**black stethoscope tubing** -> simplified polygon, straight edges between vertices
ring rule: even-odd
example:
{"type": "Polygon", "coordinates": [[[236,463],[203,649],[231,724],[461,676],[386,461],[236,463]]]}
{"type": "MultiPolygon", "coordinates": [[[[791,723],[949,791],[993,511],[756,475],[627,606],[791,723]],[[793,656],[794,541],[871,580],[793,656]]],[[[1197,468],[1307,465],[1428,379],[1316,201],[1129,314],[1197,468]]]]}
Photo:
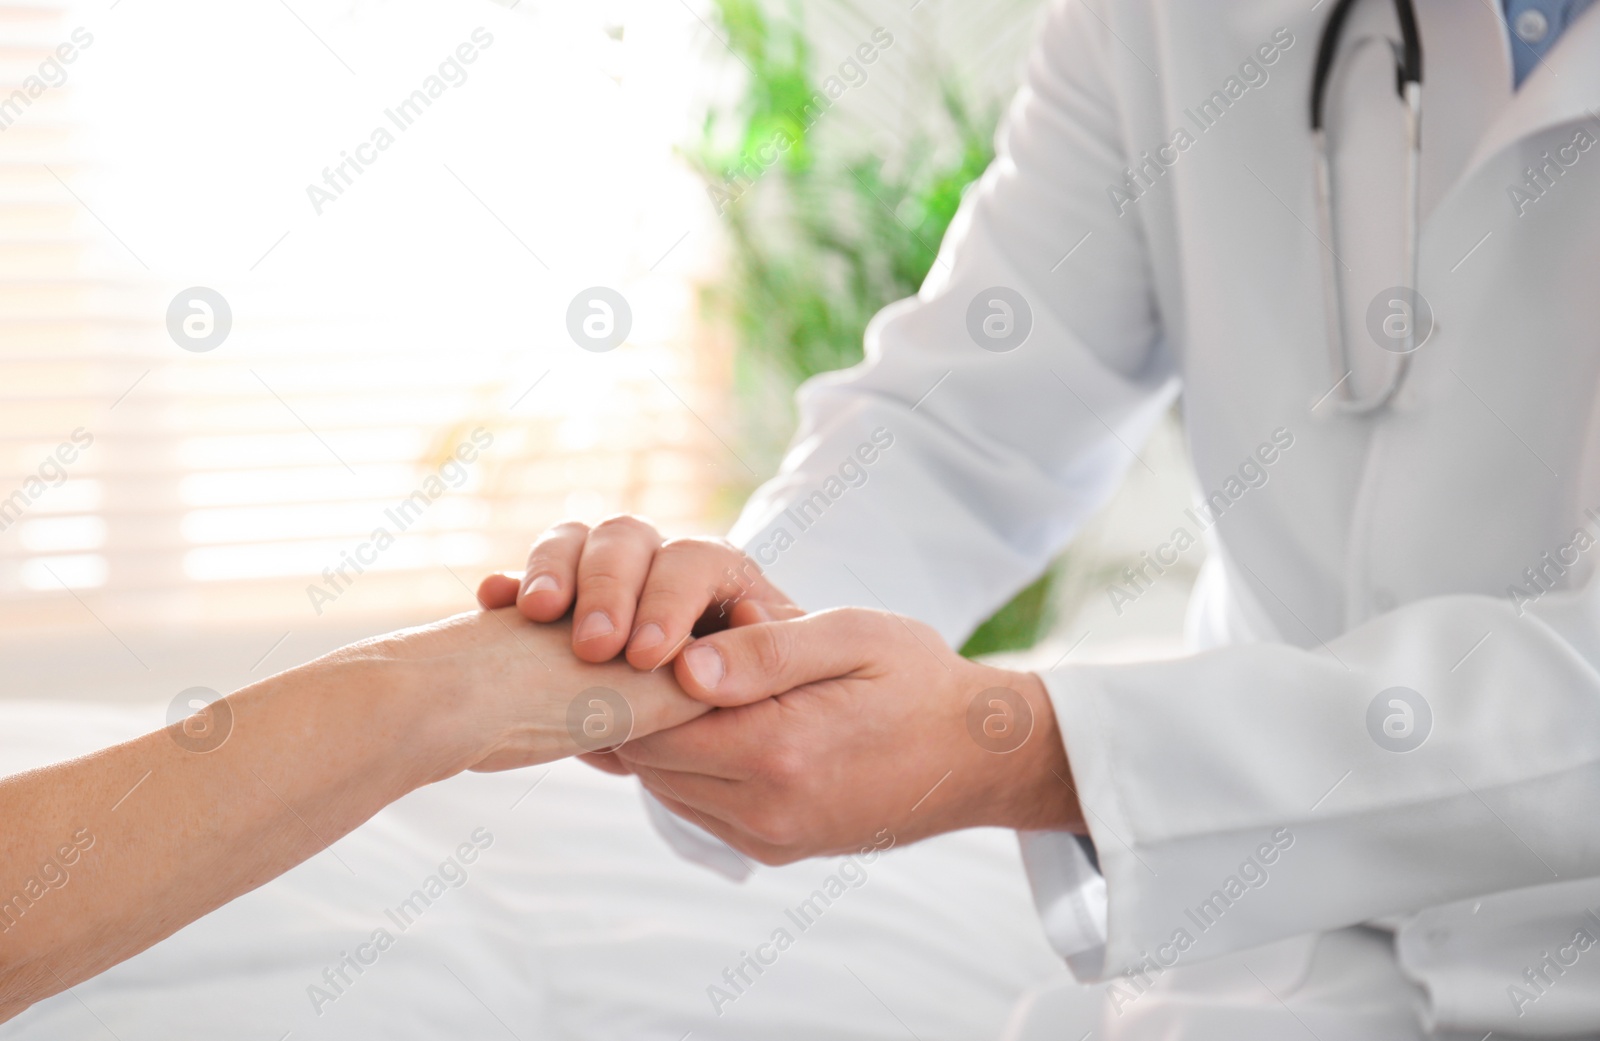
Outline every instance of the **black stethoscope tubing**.
{"type": "MultiPolygon", "coordinates": [[[[1404,384],[1413,352],[1419,344],[1415,341],[1415,315],[1409,323],[1407,337],[1396,358],[1388,380],[1376,394],[1362,398],[1353,387],[1350,355],[1343,328],[1342,287],[1336,248],[1335,205],[1325,119],[1326,98],[1347,17],[1358,0],[1337,0],[1325,23],[1317,49],[1310,101],[1310,125],[1314,150],[1318,214],[1326,256],[1322,256],[1324,301],[1330,369],[1341,413],[1366,415],[1385,408],[1404,384]]],[[[1409,289],[1416,294],[1419,216],[1422,53],[1413,0],[1393,0],[1402,40],[1391,43],[1396,71],[1396,91],[1406,108],[1407,170],[1405,193],[1405,267],[1409,274],[1409,289]]]]}

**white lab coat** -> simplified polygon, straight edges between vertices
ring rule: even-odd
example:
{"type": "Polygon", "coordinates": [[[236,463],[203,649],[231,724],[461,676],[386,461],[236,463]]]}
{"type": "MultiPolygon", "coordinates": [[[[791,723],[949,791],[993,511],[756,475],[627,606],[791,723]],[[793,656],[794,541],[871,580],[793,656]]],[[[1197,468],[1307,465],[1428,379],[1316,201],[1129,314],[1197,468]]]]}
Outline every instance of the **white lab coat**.
{"type": "MultiPolygon", "coordinates": [[[[969,195],[918,298],[889,306],[870,326],[865,363],[802,389],[802,428],[780,474],[758,491],[732,534],[802,606],[878,605],[929,621],[953,644],[1041,569],[1116,486],[1148,431],[1179,394],[1201,492],[1228,495],[1192,619],[1198,653],[1178,660],[1099,667],[1065,665],[1046,676],[1104,878],[1066,835],[1022,837],[1046,930],[1081,981],[1120,981],[1138,1007],[1105,1012],[1106,1037],[1257,1036],[1237,1015],[1253,1002],[1280,1018],[1261,1037],[1301,1032],[1276,1001],[1343,958],[1353,977],[1385,972],[1420,1008],[1375,998],[1370,979],[1351,986],[1404,1026],[1352,1036],[1600,1034],[1600,586],[1589,581],[1600,548],[1575,548],[1577,530],[1600,543],[1600,149],[1570,148],[1542,196],[1518,206],[1508,189],[1586,130],[1600,137],[1600,7],[1589,10],[1515,94],[1498,1],[1419,0],[1425,63],[1420,288],[1438,319],[1392,409],[1368,419],[1337,415],[1333,406],[1319,265],[1333,246],[1345,270],[1346,327],[1360,389],[1377,387],[1391,359],[1366,332],[1368,302],[1402,280],[1400,110],[1388,57],[1361,50],[1336,81],[1331,113],[1342,216],[1335,244],[1317,232],[1307,94],[1325,8],[1289,0],[1228,4],[1182,0],[1068,1],[1054,5],[1001,136],[1000,157],[969,195]],[[967,329],[970,301],[994,285],[1020,292],[1033,312],[1029,339],[1007,354],[980,349],[967,329]],[[1391,686],[1419,691],[1433,715],[1426,742],[1403,754],[1381,747],[1368,730],[1369,704],[1391,686]],[[1187,116],[1227,82],[1282,29],[1293,39],[1206,130],[1187,116]],[[1131,205],[1112,201],[1140,154],[1169,144],[1182,127],[1193,140],[1131,205]],[[1243,957],[1266,951],[1234,996],[1204,997],[1207,960],[1243,957]],[[858,488],[827,481],[881,427],[893,435],[858,488]],[[1259,488],[1229,481],[1273,434],[1291,438],[1259,488]],[[801,533],[787,509],[822,489],[827,508],[801,533]],[[1526,568],[1545,568],[1552,591],[1529,584],[1526,568]]],[[[1354,15],[1346,39],[1393,27],[1392,5],[1369,0],[1354,15]]],[[[1074,1038],[1097,1024],[1061,1023],[1058,1036],[1074,1038]]]]}

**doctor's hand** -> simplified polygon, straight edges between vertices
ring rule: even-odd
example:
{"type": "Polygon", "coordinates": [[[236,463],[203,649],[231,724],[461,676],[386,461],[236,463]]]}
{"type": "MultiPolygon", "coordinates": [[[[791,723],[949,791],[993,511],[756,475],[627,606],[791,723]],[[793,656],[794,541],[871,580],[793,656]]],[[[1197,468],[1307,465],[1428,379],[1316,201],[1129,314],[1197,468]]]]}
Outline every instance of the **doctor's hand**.
{"type": "Polygon", "coordinates": [[[779,609],[789,614],[794,604],[764,577],[757,563],[722,538],[685,538],[666,541],[648,520],[621,514],[593,526],[574,521],[554,525],[533,543],[523,575],[497,574],[484,578],[478,590],[479,603],[491,610],[516,604],[522,615],[536,622],[551,622],[572,611],[572,651],[585,662],[606,662],[626,649],[626,660],[638,669],[653,670],[670,661],[691,638],[734,625],[768,620],[779,609]]]}
{"type": "Polygon", "coordinates": [[[769,865],[853,850],[876,843],[885,828],[901,843],[971,826],[1084,830],[1069,767],[1047,693],[1037,676],[993,668],[960,657],[930,627],[881,611],[850,608],[730,629],[693,642],[674,665],[679,683],[692,697],[718,707],[716,712],[622,746],[615,757],[673,812],[712,831],[737,850],[769,865]]]}

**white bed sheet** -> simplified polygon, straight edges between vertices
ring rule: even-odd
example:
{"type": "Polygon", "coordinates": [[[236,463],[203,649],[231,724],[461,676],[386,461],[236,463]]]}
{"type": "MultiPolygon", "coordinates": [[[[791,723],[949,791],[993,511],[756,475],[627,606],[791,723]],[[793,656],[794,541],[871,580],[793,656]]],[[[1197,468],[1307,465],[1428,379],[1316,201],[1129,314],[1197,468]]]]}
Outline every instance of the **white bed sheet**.
{"type": "MultiPolygon", "coordinates": [[[[840,867],[837,858],[763,869],[741,886],[676,858],[649,826],[634,782],[565,763],[499,775],[468,775],[415,793],[306,863],[103,975],[36,1006],[0,1028],[0,1039],[152,1039],[543,1039],[804,1039],[977,1039],[997,1037],[1023,990],[1068,978],[1042,937],[1022,872],[1013,834],[992,830],[963,832],[894,851],[865,868],[866,881],[845,893],[803,931],[787,914],[840,867]],[[493,836],[458,888],[450,888],[404,929],[387,916],[479,827],[493,836]],[[722,972],[784,927],[795,942],[718,1013],[707,989],[714,983],[733,993],[722,972]],[[395,941],[332,999],[323,971],[382,927],[395,941]]],[[[0,701],[0,775],[51,762],[159,727],[164,709],[0,701]]]]}

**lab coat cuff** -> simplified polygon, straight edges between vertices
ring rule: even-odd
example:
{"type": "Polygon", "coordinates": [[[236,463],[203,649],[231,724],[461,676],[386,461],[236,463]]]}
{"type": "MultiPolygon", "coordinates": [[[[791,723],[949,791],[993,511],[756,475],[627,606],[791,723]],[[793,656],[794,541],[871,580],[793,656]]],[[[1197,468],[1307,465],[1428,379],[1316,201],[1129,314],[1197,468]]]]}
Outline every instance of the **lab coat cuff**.
{"type": "Polygon", "coordinates": [[[1107,920],[1106,884],[1090,857],[1089,839],[1065,832],[1047,831],[1018,831],[1023,864],[1048,941],[1080,981],[1093,978],[1104,961],[1107,920]]]}
{"type": "Polygon", "coordinates": [[[750,865],[722,840],[698,825],[675,815],[649,792],[641,787],[641,793],[649,820],[657,832],[678,855],[689,861],[707,868],[735,882],[743,882],[753,873],[750,865]]]}
{"type": "Polygon", "coordinates": [[[1048,855],[1032,840],[1024,838],[1024,860],[1049,940],[1081,982],[1100,980],[1108,975],[1107,948],[1114,925],[1111,888],[1139,867],[1137,857],[1121,836],[1132,835],[1115,782],[1111,739],[1098,712],[1093,681],[1071,669],[1040,675],[1050,696],[1059,731],[1065,745],[1071,778],[1087,826],[1095,863],[1074,835],[1048,832],[1051,843],[1048,855]],[[1037,871],[1029,860],[1037,860],[1042,866],[1037,871]],[[1073,924],[1087,920],[1088,928],[1073,924]]]}

